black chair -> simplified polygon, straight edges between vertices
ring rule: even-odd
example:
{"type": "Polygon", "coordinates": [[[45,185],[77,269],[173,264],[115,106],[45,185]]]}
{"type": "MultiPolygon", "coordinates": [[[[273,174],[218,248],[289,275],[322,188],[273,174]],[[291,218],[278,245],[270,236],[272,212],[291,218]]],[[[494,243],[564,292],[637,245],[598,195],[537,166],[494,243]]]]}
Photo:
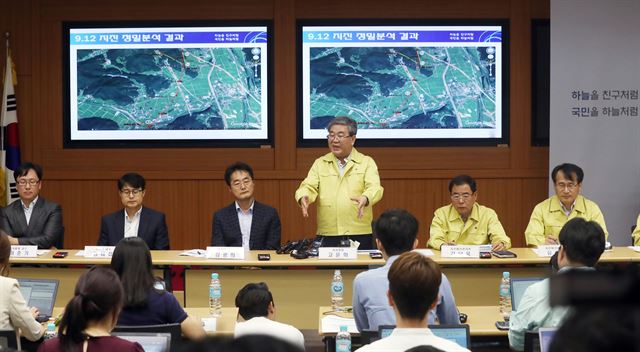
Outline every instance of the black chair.
{"type": "Polygon", "coordinates": [[[11,329],[0,329],[0,351],[6,350],[6,349],[10,348],[18,350],[18,343],[15,330],[11,329]]]}
{"type": "Polygon", "coordinates": [[[181,327],[180,323],[175,323],[171,324],[148,325],[132,326],[116,326],[113,330],[113,332],[121,332],[144,333],[144,332],[151,333],[169,333],[171,337],[170,344],[170,351],[174,352],[179,350],[182,340],[182,336],[181,327]]]}
{"type": "Polygon", "coordinates": [[[529,330],[525,332],[524,347],[524,351],[527,352],[540,352],[540,345],[539,334],[537,330],[535,331],[529,330]]]}

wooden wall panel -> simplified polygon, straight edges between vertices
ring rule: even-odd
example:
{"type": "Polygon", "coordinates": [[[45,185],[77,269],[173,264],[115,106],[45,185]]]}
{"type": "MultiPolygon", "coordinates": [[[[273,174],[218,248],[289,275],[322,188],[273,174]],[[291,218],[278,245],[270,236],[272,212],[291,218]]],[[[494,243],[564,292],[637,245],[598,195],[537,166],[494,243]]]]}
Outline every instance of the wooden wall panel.
{"type": "Polygon", "coordinates": [[[256,172],[256,195],[258,200],[278,208],[282,221],[283,241],[311,236],[315,231],[315,205],[308,220],[303,218],[292,196],[313,161],[326,152],[327,148],[296,148],[296,68],[295,23],[297,19],[322,18],[502,18],[510,21],[510,144],[498,147],[417,148],[358,148],[377,161],[386,195],[374,210],[375,216],[390,206],[410,209],[420,220],[420,243],[424,245],[434,209],[449,202],[447,184],[450,177],[464,172],[478,178],[480,191],[479,202],[495,209],[515,245],[523,244],[522,235],[533,206],[547,196],[548,172],[548,148],[530,147],[530,70],[530,22],[532,18],[549,18],[549,0],[438,0],[426,2],[421,0],[398,0],[391,4],[386,0],[352,1],[327,0],[320,2],[297,0],[238,0],[228,4],[206,0],[184,0],[178,5],[170,0],[65,0],[40,0],[16,1],[0,0],[3,5],[0,14],[0,26],[12,32],[14,53],[19,75],[18,97],[23,159],[41,163],[45,169],[44,196],[63,205],[67,247],[76,247],[95,242],[99,229],[99,217],[120,207],[114,181],[124,172],[138,171],[148,179],[147,206],[166,212],[173,248],[203,247],[210,242],[211,222],[214,211],[230,203],[232,199],[222,177],[224,167],[240,159],[251,164],[256,172]],[[271,19],[274,23],[274,81],[275,147],[269,148],[66,149],[62,147],[62,98],[61,21],[126,20],[271,19]]]}

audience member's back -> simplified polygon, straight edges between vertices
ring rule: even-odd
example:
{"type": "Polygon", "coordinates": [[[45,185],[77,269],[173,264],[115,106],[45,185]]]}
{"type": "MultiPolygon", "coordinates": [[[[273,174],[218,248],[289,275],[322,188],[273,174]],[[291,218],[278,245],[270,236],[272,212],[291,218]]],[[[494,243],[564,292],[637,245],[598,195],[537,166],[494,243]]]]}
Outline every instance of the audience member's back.
{"type": "Polygon", "coordinates": [[[242,288],[238,293],[235,300],[235,304],[239,309],[239,313],[246,321],[236,323],[234,334],[237,337],[248,335],[264,334],[278,338],[293,344],[304,350],[304,338],[302,333],[295,327],[275,321],[275,314],[276,310],[272,295],[265,283],[249,283],[242,288]]]}
{"type": "Polygon", "coordinates": [[[189,316],[180,305],[176,298],[170,293],[157,286],[159,282],[153,277],[151,257],[148,247],[144,240],[138,237],[129,237],[121,240],[115,248],[111,262],[111,266],[119,276],[123,286],[125,294],[124,307],[118,320],[118,325],[132,326],[143,325],[153,325],[179,323],[185,336],[192,339],[203,338],[205,333],[200,320],[189,316]]]}
{"type": "MultiPolygon", "coordinates": [[[[379,325],[396,325],[396,319],[387,297],[388,284],[387,275],[390,267],[400,254],[413,250],[417,245],[418,220],[411,214],[404,209],[389,209],[382,213],[373,226],[373,230],[376,244],[386,261],[385,266],[360,273],[354,278],[352,303],[355,322],[359,331],[368,330],[377,330],[379,325]]],[[[440,324],[459,324],[459,316],[450,284],[446,276],[442,274],[438,295],[440,299],[435,309],[429,312],[429,322],[433,324],[438,320],[440,324]]]]}
{"type": "Polygon", "coordinates": [[[203,340],[186,344],[181,350],[181,352],[271,352],[305,352],[300,347],[283,340],[267,335],[246,335],[237,338],[219,337],[215,337],[207,338],[203,340]]]}

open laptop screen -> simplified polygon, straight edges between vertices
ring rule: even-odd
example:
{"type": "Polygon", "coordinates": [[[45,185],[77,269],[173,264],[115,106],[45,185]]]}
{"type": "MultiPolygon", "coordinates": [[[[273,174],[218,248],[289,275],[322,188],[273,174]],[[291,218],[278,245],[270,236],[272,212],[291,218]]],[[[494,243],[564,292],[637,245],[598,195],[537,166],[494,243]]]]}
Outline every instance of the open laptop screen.
{"type": "Polygon", "coordinates": [[[429,325],[429,328],[436,336],[452,341],[465,348],[469,348],[470,338],[470,333],[469,326],[465,324],[466,325],[429,325]]]}
{"type": "MultiPolygon", "coordinates": [[[[465,325],[429,325],[429,329],[438,337],[452,341],[463,347],[468,348],[470,341],[470,331],[468,325],[464,324],[465,325]]],[[[379,336],[381,339],[389,336],[396,327],[393,325],[379,325],[379,336]]]]}
{"type": "Polygon", "coordinates": [[[171,335],[168,333],[137,332],[112,332],[112,336],[117,336],[121,338],[132,342],[136,342],[140,344],[143,348],[145,352],[169,352],[170,348],[171,335]]]}
{"type": "Polygon", "coordinates": [[[548,352],[550,343],[557,329],[558,328],[541,328],[539,329],[539,333],[540,351],[543,352],[548,352]]]}
{"type": "Polygon", "coordinates": [[[521,299],[524,293],[529,286],[544,279],[542,278],[511,278],[511,292],[512,310],[516,311],[519,305],[521,299]]]}
{"type": "Polygon", "coordinates": [[[51,317],[53,310],[56,298],[59,281],[52,279],[35,279],[17,278],[20,286],[20,290],[29,307],[38,307],[41,316],[51,317]]]}

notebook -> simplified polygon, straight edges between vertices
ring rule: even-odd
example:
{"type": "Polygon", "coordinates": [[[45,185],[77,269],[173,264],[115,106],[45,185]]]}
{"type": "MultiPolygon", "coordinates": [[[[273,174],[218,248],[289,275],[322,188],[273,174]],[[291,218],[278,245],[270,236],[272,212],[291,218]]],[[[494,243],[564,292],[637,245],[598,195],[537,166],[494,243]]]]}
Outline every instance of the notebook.
{"type": "Polygon", "coordinates": [[[137,332],[112,332],[112,335],[132,342],[136,342],[140,344],[143,348],[145,352],[170,352],[170,347],[171,337],[170,333],[137,332]]]}
{"type": "Polygon", "coordinates": [[[21,293],[29,307],[37,307],[39,311],[39,315],[35,318],[39,322],[46,322],[52,315],[57,293],[59,282],[58,280],[50,279],[34,279],[18,278],[21,293]]]}
{"type": "Polygon", "coordinates": [[[511,288],[510,286],[511,296],[512,310],[516,311],[518,307],[522,297],[527,288],[531,285],[544,279],[542,278],[512,278],[511,281],[511,288]]]}
{"type": "MultiPolygon", "coordinates": [[[[470,344],[470,332],[469,325],[462,324],[460,325],[429,325],[429,329],[438,337],[452,341],[467,349],[470,344]]],[[[381,339],[389,336],[396,327],[393,325],[379,325],[379,335],[381,339]]]]}

